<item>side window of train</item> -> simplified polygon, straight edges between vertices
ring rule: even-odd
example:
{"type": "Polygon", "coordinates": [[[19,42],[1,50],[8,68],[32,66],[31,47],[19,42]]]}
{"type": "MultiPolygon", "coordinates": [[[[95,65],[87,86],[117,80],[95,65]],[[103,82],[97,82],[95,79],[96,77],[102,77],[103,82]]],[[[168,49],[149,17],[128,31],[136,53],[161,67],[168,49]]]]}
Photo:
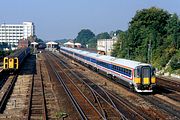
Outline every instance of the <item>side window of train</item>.
{"type": "Polygon", "coordinates": [[[140,77],[140,75],[139,71],[140,73],[139,69],[135,69],[135,73],[134,71],[135,77],[140,77]]]}

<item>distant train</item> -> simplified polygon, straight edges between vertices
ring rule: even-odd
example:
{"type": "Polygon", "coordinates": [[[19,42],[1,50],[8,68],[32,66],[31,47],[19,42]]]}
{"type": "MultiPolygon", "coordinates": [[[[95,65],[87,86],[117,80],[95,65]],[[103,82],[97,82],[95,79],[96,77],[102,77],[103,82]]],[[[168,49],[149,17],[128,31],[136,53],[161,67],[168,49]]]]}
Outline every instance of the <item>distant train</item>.
{"type": "Polygon", "coordinates": [[[156,85],[156,80],[153,67],[149,64],[139,62],[130,60],[117,58],[109,56],[97,54],[95,53],[91,53],[87,51],[84,51],[71,48],[63,47],[61,47],[60,50],[63,54],[70,56],[75,59],[92,68],[98,71],[102,71],[109,76],[115,79],[116,78],[118,78],[118,82],[125,84],[123,85],[128,85],[129,87],[137,92],[153,92],[153,89],[156,85]]]}
{"type": "Polygon", "coordinates": [[[4,57],[3,64],[3,69],[6,70],[13,71],[18,70],[20,66],[24,60],[30,53],[30,48],[24,48],[20,49],[16,51],[12,54],[8,55],[10,56],[4,57]]]}

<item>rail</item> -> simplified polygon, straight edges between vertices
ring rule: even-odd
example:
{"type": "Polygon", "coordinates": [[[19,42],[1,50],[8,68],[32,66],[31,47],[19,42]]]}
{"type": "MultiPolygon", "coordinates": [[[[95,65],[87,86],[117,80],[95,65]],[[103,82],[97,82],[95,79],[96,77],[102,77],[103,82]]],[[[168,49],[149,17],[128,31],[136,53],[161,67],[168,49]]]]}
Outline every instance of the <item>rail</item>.
{"type": "Polygon", "coordinates": [[[12,92],[14,86],[18,76],[18,74],[15,74],[13,78],[12,79],[11,83],[8,87],[2,98],[0,102],[0,112],[2,113],[4,110],[6,104],[9,97],[12,92]]]}
{"type": "MultiPolygon", "coordinates": [[[[82,119],[88,119],[92,117],[98,119],[96,118],[101,119],[105,119],[93,105],[88,99],[80,90],[77,86],[71,79],[62,69],[56,61],[52,61],[50,62],[49,63],[52,69],[56,75],[58,79],[63,86],[63,87],[65,90],[67,94],[71,100],[74,106],[78,112],[82,119]],[[53,62],[54,64],[55,65],[50,64],[53,62]],[[57,66],[58,68],[58,69],[56,68],[57,66]]],[[[51,58],[53,57],[49,57],[47,58],[51,58]]]]}
{"type": "Polygon", "coordinates": [[[180,88],[179,90],[180,86],[180,82],[173,80],[168,80],[167,78],[161,77],[157,77],[157,84],[160,86],[162,86],[166,88],[180,92],[180,88]]]}
{"type": "MultiPolygon", "coordinates": [[[[48,119],[47,114],[46,102],[44,89],[43,80],[41,72],[41,63],[40,61],[38,72],[37,70],[37,75],[36,77],[38,78],[35,78],[35,74],[33,74],[32,82],[31,85],[30,90],[30,94],[28,106],[28,120],[29,120],[33,117],[35,117],[36,120],[37,117],[41,117],[44,119],[42,120],[46,120],[48,119]],[[35,111],[37,112],[35,116],[33,113],[32,113],[34,109],[34,112],[36,109],[39,111],[35,111]],[[36,107],[37,104],[40,105],[40,108],[37,108],[36,107]],[[36,103],[35,102],[35,101],[39,101],[40,102],[36,103]],[[38,91],[42,92],[40,93],[38,93],[38,91]],[[42,113],[40,112],[41,110],[42,112],[42,113]],[[39,96],[34,96],[37,95],[39,96]],[[34,108],[33,110],[31,109],[34,108]],[[39,90],[37,90],[38,88],[39,90]],[[34,101],[34,104],[33,102],[34,101]]],[[[39,107],[38,105],[37,107],[39,107]]]]}
{"type": "MultiPolygon", "coordinates": [[[[104,96],[103,97],[95,90],[94,90],[92,86],[96,85],[94,84],[96,83],[92,83],[92,82],[88,84],[88,81],[85,79],[87,78],[83,79],[84,77],[80,76],[82,77],[77,76],[80,74],[76,73],[76,71],[70,69],[71,67],[69,69],[69,65],[68,67],[66,63],[65,65],[65,61],[62,61],[62,59],[61,59],[57,56],[55,54],[55,56],[57,59],[58,61],[58,59],[63,62],[60,63],[64,66],[65,69],[66,67],[66,72],[68,69],[68,73],[71,73],[74,77],[72,78],[77,78],[79,82],[76,82],[76,84],[80,84],[81,83],[87,86],[86,87],[86,88],[90,88],[89,89],[92,93],[96,101],[97,102],[100,109],[100,111],[104,117],[104,118],[108,119],[107,117],[107,111],[114,113],[110,115],[112,116],[111,117],[115,117],[116,114],[116,117],[118,113],[119,118],[123,119],[123,120],[127,119],[124,115],[120,113],[116,106],[108,95],[108,94],[105,93],[106,97],[107,98],[103,98],[104,96]],[[101,106],[105,105],[104,106],[104,107],[101,106]]],[[[103,92],[105,92],[104,90],[103,92]]],[[[111,116],[108,116],[109,117],[111,116]]]]}

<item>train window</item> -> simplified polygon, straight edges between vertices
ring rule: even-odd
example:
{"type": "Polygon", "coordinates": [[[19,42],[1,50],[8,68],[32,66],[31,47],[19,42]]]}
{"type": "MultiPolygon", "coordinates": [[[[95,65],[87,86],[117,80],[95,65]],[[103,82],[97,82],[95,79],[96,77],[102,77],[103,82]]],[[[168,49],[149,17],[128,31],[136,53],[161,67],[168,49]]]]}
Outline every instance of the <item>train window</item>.
{"type": "Polygon", "coordinates": [[[139,69],[135,69],[134,72],[134,76],[136,77],[140,77],[140,70],[139,69]]]}
{"type": "Polygon", "coordinates": [[[150,67],[142,67],[142,73],[143,77],[150,77],[150,67]]]}
{"type": "Polygon", "coordinates": [[[121,66],[121,73],[123,73],[123,68],[121,66]]]}
{"type": "Polygon", "coordinates": [[[15,63],[14,66],[15,70],[17,67],[17,65],[15,63]]]}
{"type": "Polygon", "coordinates": [[[131,77],[131,70],[128,70],[128,76],[131,77]]]}
{"type": "Polygon", "coordinates": [[[125,73],[128,73],[128,71],[129,70],[125,69],[125,73]]]}
{"type": "Polygon", "coordinates": [[[116,66],[114,64],[113,66],[113,70],[116,70],[116,66]]]}
{"type": "Polygon", "coordinates": [[[14,63],[17,63],[17,59],[14,59],[14,63]]]}

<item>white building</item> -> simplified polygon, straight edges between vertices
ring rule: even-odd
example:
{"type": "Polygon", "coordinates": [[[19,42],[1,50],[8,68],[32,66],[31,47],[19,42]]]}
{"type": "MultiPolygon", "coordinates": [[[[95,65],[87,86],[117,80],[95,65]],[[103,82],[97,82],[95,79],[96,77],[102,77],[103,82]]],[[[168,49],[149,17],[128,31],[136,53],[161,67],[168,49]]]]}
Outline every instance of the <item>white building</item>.
{"type": "Polygon", "coordinates": [[[29,36],[31,36],[35,35],[35,27],[33,23],[31,22],[24,22],[21,24],[5,24],[7,23],[1,24],[0,29],[0,44],[3,43],[8,43],[8,45],[15,46],[19,45],[18,44],[18,41],[24,39],[26,40],[29,36]]]}
{"type": "Polygon", "coordinates": [[[117,37],[113,37],[112,39],[98,39],[97,42],[97,49],[99,54],[111,55],[111,54],[113,47],[114,43],[118,42],[117,41],[117,37]]]}

